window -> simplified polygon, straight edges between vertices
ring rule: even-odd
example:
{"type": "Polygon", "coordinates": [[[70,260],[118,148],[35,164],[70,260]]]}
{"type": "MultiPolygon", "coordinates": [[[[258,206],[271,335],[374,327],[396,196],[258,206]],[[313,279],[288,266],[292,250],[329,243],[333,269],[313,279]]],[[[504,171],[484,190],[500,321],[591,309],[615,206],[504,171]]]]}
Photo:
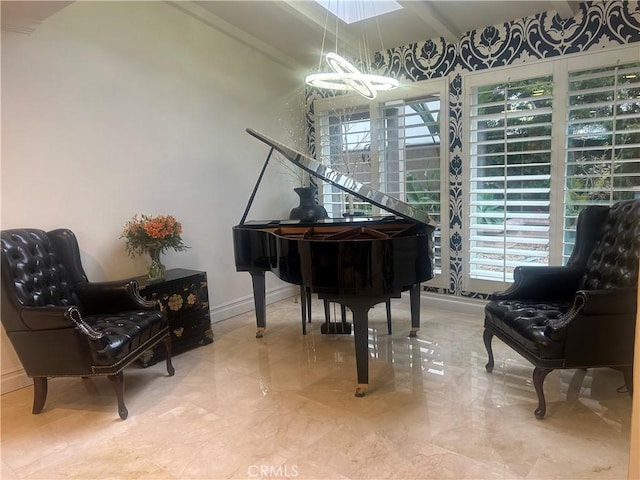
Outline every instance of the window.
{"type": "Polygon", "coordinates": [[[470,103],[471,138],[470,192],[470,227],[469,268],[471,277],[490,280],[511,281],[514,267],[525,261],[535,265],[548,265],[549,256],[549,232],[553,82],[551,76],[546,75],[518,81],[501,82],[475,88],[470,103]]]}
{"type": "Polygon", "coordinates": [[[569,73],[567,124],[565,184],[565,201],[563,247],[563,261],[568,260],[575,238],[576,221],[579,211],[587,205],[607,204],[640,196],[640,62],[578,71],[569,73]]]}
{"type": "Polygon", "coordinates": [[[468,199],[467,251],[465,288],[470,291],[487,293],[507,286],[513,279],[513,271],[516,265],[546,265],[566,262],[573,248],[577,215],[586,205],[609,204],[640,195],[640,65],[630,48],[615,55],[599,53],[470,75],[465,79],[468,156],[466,164],[468,199]]]}
{"type": "MultiPolygon", "coordinates": [[[[417,84],[395,95],[404,94],[401,98],[391,96],[394,92],[379,96],[377,101],[362,104],[363,98],[339,98],[316,102],[317,158],[332,168],[376,189],[427,211],[437,224],[441,225],[441,200],[446,193],[446,186],[441,183],[441,172],[446,161],[446,146],[441,143],[440,133],[446,124],[441,102],[445,94],[444,81],[432,82],[428,86],[417,84]]],[[[345,214],[371,216],[389,214],[368,203],[362,202],[330,184],[324,184],[322,188],[322,201],[330,217],[339,218],[345,214]]],[[[442,273],[440,242],[442,231],[441,226],[435,233],[435,261],[436,273],[442,273]]]]}
{"type": "MultiPolygon", "coordinates": [[[[319,150],[320,154],[319,160],[336,170],[353,178],[361,183],[378,188],[377,177],[372,183],[372,162],[376,161],[372,156],[372,133],[370,113],[368,107],[360,107],[349,110],[345,109],[321,115],[320,120],[319,150]]],[[[322,190],[322,200],[330,218],[340,218],[343,213],[360,213],[368,216],[374,214],[371,204],[362,202],[358,199],[348,195],[336,187],[326,184],[322,190]]]]}

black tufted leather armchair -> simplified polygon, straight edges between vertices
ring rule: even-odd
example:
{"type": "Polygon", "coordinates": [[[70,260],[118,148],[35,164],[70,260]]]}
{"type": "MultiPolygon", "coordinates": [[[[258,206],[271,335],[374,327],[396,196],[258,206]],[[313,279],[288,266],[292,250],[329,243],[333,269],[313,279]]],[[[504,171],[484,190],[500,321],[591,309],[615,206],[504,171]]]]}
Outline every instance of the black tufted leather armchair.
{"type": "Polygon", "coordinates": [[[48,377],[105,375],[110,379],[117,394],[119,418],[126,419],[128,414],[124,401],[124,368],[158,342],[163,341],[166,349],[166,366],[170,377],[175,373],[172,363],[168,321],[156,303],[146,301],[138,294],[135,280],[104,282],[89,282],[82,266],[77,240],[69,229],[59,229],[48,232],[35,229],[16,229],[1,231],[1,322],[27,374],[34,382],[33,414],[41,413],[46,403],[48,377]]]}
{"type": "Polygon", "coordinates": [[[632,394],[632,376],[640,246],[640,200],[628,200],[611,206],[591,206],[584,209],[578,217],[576,240],[572,253],[566,265],[545,267],[525,266],[515,267],[513,285],[507,291],[494,293],[485,308],[484,341],[488,354],[487,372],[491,372],[495,366],[491,343],[495,335],[534,365],[533,380],[538,399],[535,417],[541,420],[547,411],[543,388],[544,379],[553,369],[582,369],[600,367],[610,367],[622,370],[628,392],[632,394]]]}

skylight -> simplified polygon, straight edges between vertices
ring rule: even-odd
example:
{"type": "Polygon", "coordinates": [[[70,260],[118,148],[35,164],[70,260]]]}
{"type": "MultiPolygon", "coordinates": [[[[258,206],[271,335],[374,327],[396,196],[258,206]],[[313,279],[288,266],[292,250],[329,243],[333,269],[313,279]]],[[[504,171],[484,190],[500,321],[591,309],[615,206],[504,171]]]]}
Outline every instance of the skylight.
{"type": "Polygon", "coordinates": [[[346,23],[349,24],[382,15],[403,8],[396,1],[390,0],[313,0],[346,23]]]}

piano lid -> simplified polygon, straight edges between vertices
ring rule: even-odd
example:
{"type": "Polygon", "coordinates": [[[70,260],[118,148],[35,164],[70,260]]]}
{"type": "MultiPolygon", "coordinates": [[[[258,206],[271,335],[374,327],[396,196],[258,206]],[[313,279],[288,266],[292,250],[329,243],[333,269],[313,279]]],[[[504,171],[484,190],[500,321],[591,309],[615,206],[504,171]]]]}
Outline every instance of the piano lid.
{"type": "Polygon", "coordinates": [[[435,227],[436,225],[427,212],[372,188],[317,161],[307,155],[292,149],[281,143],[253,129],[247,128],[247,133],[262,141],[280,153],[290,161],[310,174],[332,184],[345,192],[401,217],[435,227]]]}

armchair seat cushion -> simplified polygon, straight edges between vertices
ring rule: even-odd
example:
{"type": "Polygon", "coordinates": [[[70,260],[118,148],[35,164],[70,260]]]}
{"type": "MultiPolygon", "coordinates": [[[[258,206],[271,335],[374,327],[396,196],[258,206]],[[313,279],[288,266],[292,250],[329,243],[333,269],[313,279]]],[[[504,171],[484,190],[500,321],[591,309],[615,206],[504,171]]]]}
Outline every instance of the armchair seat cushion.
{"type": "Polygon", "coordinates": [[[557,320],[570,310],[572,303],[567,301],[549,301],[545,302],[533,300],[495,300],[488,303],[485,308],[485,327],[500,337],[502,334],[523,347],[537,357],[549,359],[562,358],[564,345],[564,341],[551,338],[547,333],[557,320]]]}
{"type": "Polygon", "coordinates": [[[99,338],[89,340],[93,363],[98,366],[113,365],[124,359],[167,327],[166,317],[159,311],[154,310],[138,311],[120,312],[116,314],[97,314],[84,317],[84,321],[97,332],[103,335],[99,338]]]}

